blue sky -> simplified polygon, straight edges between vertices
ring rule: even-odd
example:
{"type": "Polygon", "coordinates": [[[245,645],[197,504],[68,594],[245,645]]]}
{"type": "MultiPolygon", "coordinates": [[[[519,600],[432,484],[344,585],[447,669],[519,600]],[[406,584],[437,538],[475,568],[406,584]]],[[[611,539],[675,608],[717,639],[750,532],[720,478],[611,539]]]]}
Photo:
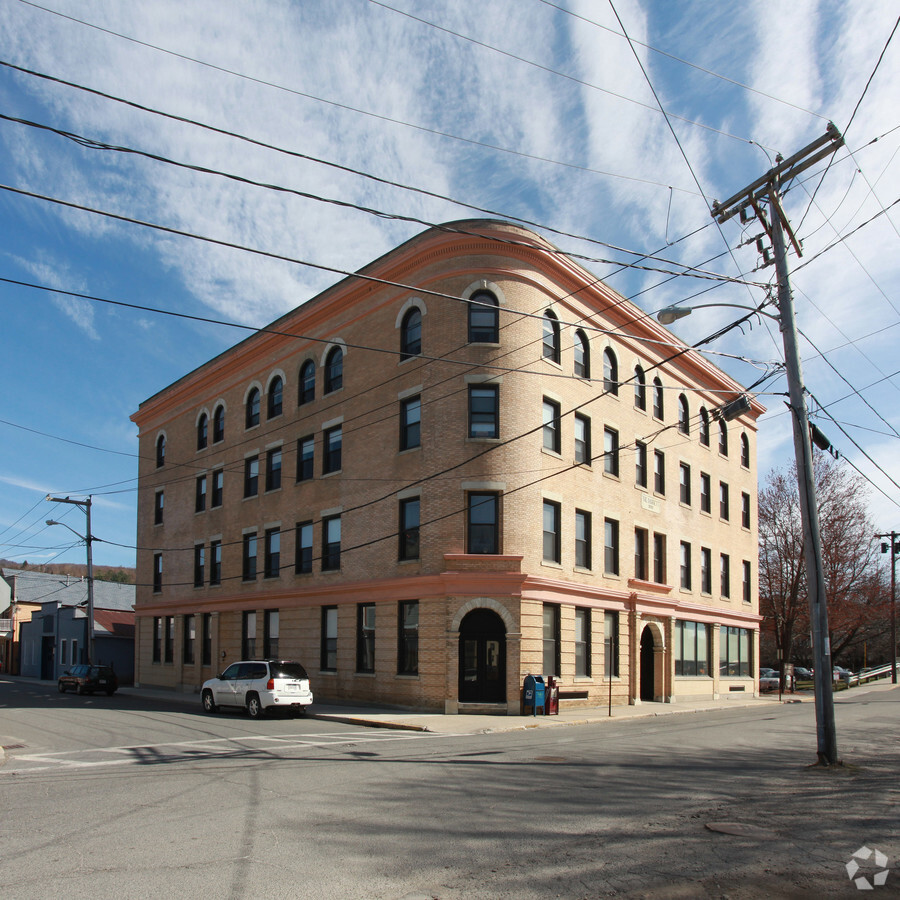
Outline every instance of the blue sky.
{"type": "MultiPolygon", "coordinates": [[[[583,264],[650,312],[681,301],[717,283],[604,263],[637,259],[606,244],[762,284],[774,270],[759,270],[755,245],[737,246],[760,229],[712,225],[707,202],[728,197],[767,171],[776,153],[788,156],[822,134],[829,119],[845,132],[848,146],[790,190],[785,207],[804,244],[804,260],[791,260],[807,387],[826,409],[815,420],[846,458],[872,481],[871,512],[880,531],[900,527],[900,491],[876,466],[896,477],[900,297],[897,261],[900,134],[896,99],[900,73],[900,35],[888,44],[898,13],[894,2],[578,2],[531,0],[341,0],[314,2],[47,0],[43,5],[7,0],[0,7],[1,61],[383,179],[538,223],[559,247],[594,259],[583,264]]],[[[129,417],[143,400],[244,336],[246,331],[2,283],[0,289],[4,401],[0,406],[0,558],[82,562],[85,552],[69,532],[43,524],[54,517],[83,532],[84,517],[77,509],[44,502],[46,494],[94,497],[95,563],[131,566],[135,542],[137,439],[129,417]]],[[[130,154],[91,148],[33,127],[0,119],[0,184],[345,271],[355,270],[425,227],[190,171],[130,154]]],[[[153,230],[0,189],[0,278],[244,325],[262,326],[339,279],[334,274],[153,230]]],[[[0,66],[0,113],[120,146],[434,224],[474,215],[465,206],[241,141],[0,66]]],[[[745,384],[753,383],[782,358],[780,336],[770,322],[710,345],[711,359],[745,384]]],[[[764,383],[758,465],[761,475],[793,457],[782,377],[764,383]]],[[[672,327],[690,342],[733,319],[735,309],[706,309],[672,327]]],[[[694,302],[760,303],[763,290],[724,283],[694,302]]]]}

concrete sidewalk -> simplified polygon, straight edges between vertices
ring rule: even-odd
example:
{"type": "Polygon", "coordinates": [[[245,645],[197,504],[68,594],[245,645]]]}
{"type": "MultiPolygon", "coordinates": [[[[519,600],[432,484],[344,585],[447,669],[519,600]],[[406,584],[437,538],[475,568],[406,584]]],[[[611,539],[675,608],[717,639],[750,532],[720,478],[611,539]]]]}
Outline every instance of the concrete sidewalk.
{"type": "MultiPolygon", "coordinates": [[[[533,728],[547,728],[704,711],[757,707],[766,710],[779,702],[778,693],[759,696],[673,703],[646,702],[632,706],[613,706],[610,713],[609,706],[568,708],[563,705],[557,716],[468,714],[450,715],[435,711],[357,703],[314,703],[307,711],[307,718],[371,727],[449,734],[473,734],[515,731],[533,728]]],[[[200,709],[200,694],[176,692],[138,687],[123,687],[118,693],[183,703],[200,709]]],[[[783,695],[782,702],[813,702],[812,692],[783,695]]]]}

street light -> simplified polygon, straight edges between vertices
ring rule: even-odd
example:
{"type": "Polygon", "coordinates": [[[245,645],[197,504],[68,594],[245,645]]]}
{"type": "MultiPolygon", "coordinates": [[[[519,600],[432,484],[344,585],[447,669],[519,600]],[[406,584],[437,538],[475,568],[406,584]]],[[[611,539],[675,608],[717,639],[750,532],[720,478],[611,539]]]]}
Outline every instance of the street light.
{"type": "Polygon", "coordinates": [[[54,520],[46,520],[47,526],[62,525],[69,530],[81,540],[85,542],[87,555],[87,569],[88,603],[87,616],[88,622],[87,659],[88,664],[93,664],[94,650],[94,606],[93,583],[92,544],[94,538],[91,533],[91,499],[90,495],[86,500],[75,500],[68,498],[57,498],[47,495],[46,500],[51,502],[64,503],[77,506],[86,513],[86,537],[80,534],[65,523],[54,520]]]}
{"type": "Polygon", "coordinates": [[[740,304],[724,303],[709,303],[689,306],[672,305],[659,310],[656,315],[659,322],[664,325],[669,325],[677,320],[690,315],[696,309],[716,307],[725,307],[745,310],[765,316],[781,324],[779,317],[763,310],[765,303],[759,307],[752,307],[740,304]]]}
{"type": "MultiPolygon", "coordinates": [[[[669,324],[701,307],[722,306],[749,310],[777,321],[782,334],[785,353],[785,366],[792,411],[804,551],[809,599],[815,675],[815,698],[817,725],[817,753],[821,764],[834,764],[838,762],[832,686],[832,669],[820,534],[812,468],[812,426],[808,419],[802,372],[797,344],[797,331],[788,279],[784,238],[780,226],[771,230],[776,256],[779,316],[763,311],[769,300],[757,308],[731,304],[702,304],[695,307],[671,306],[659,311],[657,318],[663,324],[669,324]]],[[[743,394],[721,411],[723,415],[731,412],[730,407],[737,409],[746,398],[743,394]]],[[[777,191],[773,185],[771,189],[773,204],[778,205],[777,191]]]]}

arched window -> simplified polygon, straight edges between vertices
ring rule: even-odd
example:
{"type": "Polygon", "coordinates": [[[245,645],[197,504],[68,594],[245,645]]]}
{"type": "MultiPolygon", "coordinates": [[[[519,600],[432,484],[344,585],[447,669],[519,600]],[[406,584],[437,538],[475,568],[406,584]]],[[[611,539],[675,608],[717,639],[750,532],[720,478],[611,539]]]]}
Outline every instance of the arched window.
{"type": "Polygon", "coordinates": [[[213,444],[224,440],[224,431],[225,411],[224,406],[219,405],[216,409],[213,416],[213,444]]]}
{"type": "Polygon", "coordinates": [[[725,456],[728,456],[728,439],[726,423],[724,419],[720,419],[719,424],[719,453],[725,456]]]}
{"type": "Polygon", "coordinates": [[[202,413],[197,424],[197,450],[201,450],[206,448],[208,443],[208,424],[209,420],[206,413],[202,413]]]}
{"type": "Polygon", "coordinates": [[[283,379],[279,376],[275,376],[269,384],[267,408],[267,418],[270,419],[281,415],[283,410],[283,379]]]}
{"type": "Polygon", "coordinates": [[[419,308],[413,307],[407,311],[402,322],[400,343],[401,361],[421,354],[422,315],[419,308]]]}
{"type": "Polygon", "coordinates": [[[605,391],[614,395],[618,395],[618,363],[614,351],[608,347],[604,349],[603,358],[603,376],[604,382],[603,386],[605,391]]]}
{"type": "Polygon", "coordinates": [[[161,467],[165,464],[166,442],[166,438],[164,434],[159,434],[156,444],[156,467],[161,467]]]}
{"type": "Polygon", "coordinates": [[[708,411],[705,407],[701,407],[700,412],[699,438],[701,444],[708,447],[710,444],[710,419],[708,411]]]}
{"type": "Polygon", "coordinates": [[[661,380],[657,376],[653,382],[654,389],[653,398],[653,416],[660,420],[664,419],[664,392],[661,380]]]}
{"type": "Polygon", "coordinates": [[[574,374],[578,377],[590,379],[590,352],[589,343],[586,335],[581,329],[575,332],[574,353],[574,374]]]}
{"type": "Polygon", "coordinates": [[[259,424],[260,418],[260,392],[259,388],[252,388],[247,397],[245,415],[245,427],[250,428],[259,424]]]}
{"type": "Polygon", "coordinates": [[[302,366],[300,370],[299,384],[298,405],[303,405],[313,401],[315,397],[315,363],[311,360],[307,360],[302,366]]]}
{"type": "Polygon", "coordinates": [[[742,433],[740,438],[741,448],[741,452],[740,456],[741,460],[741,465],[746,468],[749,468],[750,464],[750,453],[749,440],[746,434],[742,433]]]}
{"type": "Polygon", "coordinates": [[[690,433],[690,417],[688,401],[685,395],[681,394],[678,401],[678,429],[680,433],[687,435],[690,433]]]}
{"type": "Polygon", "coordinates": [[[634,380],[635,396],[635,406],[639,409],[646,411],[647,407],[646,377],[643,369],[639,364],[635,368],[634,380]]]}
{"type": "Polygon", "coordinates": [[[560,349],[560,327],[558,319],[552,311],[548,310],[544,315],[543,324],[542,354],[544,358],[549,359],[555,363],[559,363],[561,358],[560,349]]]}
{"type": "Polygon", "coordinates": [[[325,365],[325,374],[324,393],[329,393],[338,390],[342,388],[343,361],[343,352],[341,347],[333,347],[328,354],[325,365]]]}
{"type": "Polygon", "coordinates": [[[497,298],[491,293],[487,291],[477,291],[469,298],[468,307],[468,342],[499,343],[499,311],[497,298]]]}

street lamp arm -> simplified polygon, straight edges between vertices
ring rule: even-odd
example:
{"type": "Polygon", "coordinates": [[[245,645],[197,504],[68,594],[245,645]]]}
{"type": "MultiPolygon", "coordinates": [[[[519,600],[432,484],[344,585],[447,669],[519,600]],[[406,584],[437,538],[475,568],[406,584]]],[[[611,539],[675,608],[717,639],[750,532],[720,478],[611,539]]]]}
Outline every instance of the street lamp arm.
{"type": "Polygon", "coordinates": [[[661,324],[668,325],[681,318],[688,316],[696,309],[719,307],[736,308],[764,316],[780,323],[780,319],[777,315],[767,312],[762,307],[752,307],[740,304],[726,303],[708,303],[689,306],[671,305],[658,311],[656,317],[661,324]]]}
{"type": "Polygon", "coordinates": [[[54,520],[46,520],[46,525],[51,526],[60,525],[66,528],[82,541],[87,541],[88,539],[72,528],[68,525],[66,523],[54,520]]]}

